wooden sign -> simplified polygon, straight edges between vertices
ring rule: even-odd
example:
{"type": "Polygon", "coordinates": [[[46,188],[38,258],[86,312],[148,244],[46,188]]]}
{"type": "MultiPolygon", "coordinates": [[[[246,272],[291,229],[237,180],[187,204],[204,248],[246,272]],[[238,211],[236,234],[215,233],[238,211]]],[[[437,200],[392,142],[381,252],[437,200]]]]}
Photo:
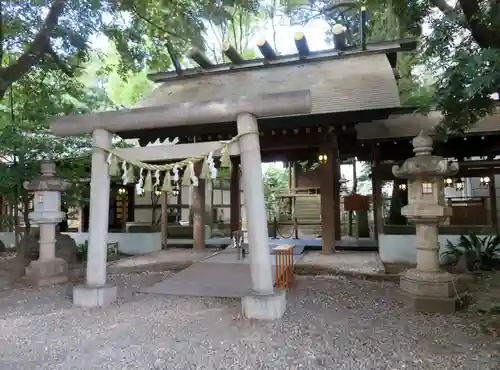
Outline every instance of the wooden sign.
{"type": "Polygon", "coordinates": [[[352,211],[359,212],[368,211],[370,206],[370,197],[357,194],[352,194],[354,195],[345,196],[344,199],[344,210],[347,211],[352,211]]]}

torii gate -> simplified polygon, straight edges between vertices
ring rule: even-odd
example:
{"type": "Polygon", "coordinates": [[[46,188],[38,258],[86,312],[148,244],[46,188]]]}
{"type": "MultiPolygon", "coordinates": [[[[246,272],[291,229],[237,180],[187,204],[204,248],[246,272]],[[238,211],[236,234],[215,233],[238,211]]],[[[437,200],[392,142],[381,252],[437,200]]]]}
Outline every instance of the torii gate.
{"type": "MultiPolygon", "coordinates": [[[[248,318],[265,319],[275,319],[282,316],[286,307],[286,292],[274,290],[268,238],[267,218],[265,206],[258,127],[257,119],[311,113],[312,107],[311,95],[309,90],[296,91],[203,102],[192,102],[93,114],[85,116],[67,116],[56,119],[51,125],[51,132],[57,136],[72,136],[92,134],[93,140],[91,176],[88,261],[86,271],[86,281],[84,285],[75,286],[73,293],[73,301],[76,306],[93,307],[104,306],[114,301],[117,295],[116,287],[106,283],[108,212],[110,189],[110,176],[106,148],[110,148],[113,133],[167,127],[174,127],[225,122],[236,122],[239,139],[230,149],[230,155],[240,155],[241,159],[242,178],[248,227],[248,235],[252,288],[252,295],[242,299],[243,312],[248,318]]],[[[218,142],[205,142],[192,144],[162,145],[148,147],[120,149],[121,153],[130,158],[144,161],[182,159],[192,156],[205,153],[217,148],[218,142]]]]}

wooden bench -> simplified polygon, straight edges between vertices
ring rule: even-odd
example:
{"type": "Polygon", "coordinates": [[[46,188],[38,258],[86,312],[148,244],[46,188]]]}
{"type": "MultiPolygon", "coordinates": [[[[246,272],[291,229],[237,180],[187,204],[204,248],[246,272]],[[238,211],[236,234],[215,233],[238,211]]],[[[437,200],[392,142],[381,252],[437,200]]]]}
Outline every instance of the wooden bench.
{"type": "Polygon", "coordinates": [[[285,245],[280,245],[273,248],[272,250],[276,257],[276,269],[275,280],[276,278],[275,287],[278,288],[283,288],[287,289],[291,287],[294,279],[294,255],[295,245],[289,244],[285,245]]]}

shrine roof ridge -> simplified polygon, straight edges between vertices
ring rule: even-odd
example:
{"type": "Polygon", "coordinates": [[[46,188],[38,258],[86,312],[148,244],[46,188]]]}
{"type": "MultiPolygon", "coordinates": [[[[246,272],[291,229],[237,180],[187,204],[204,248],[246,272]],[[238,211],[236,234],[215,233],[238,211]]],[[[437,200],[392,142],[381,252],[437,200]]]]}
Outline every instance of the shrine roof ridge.
{"type": "Polygon", "coordinates": [[[264,58],[246,60],[241,64],[226,63],[212,66],[208,69],[204,69],[200,67],[191,68],[183,70],[180,75],[175,71],[160,72],[148,74],[148,78],[152,81],[157,83],[188,78],[195,78],[201,76],[223,74],[244,71],[278,67],[286,65],[301,64],[309,62],[317,62],[374,54],[395,54],[402,51],[412,51],[416,49],[418,42],[414,39],[401,39],[369,43],[368,42],[364,51],[357,46],[341,51],[337,49],[330,49],[311,52],[306,56],[301,56],[297,53],[277,56],[275,60],[267,60],[264,58]]]}

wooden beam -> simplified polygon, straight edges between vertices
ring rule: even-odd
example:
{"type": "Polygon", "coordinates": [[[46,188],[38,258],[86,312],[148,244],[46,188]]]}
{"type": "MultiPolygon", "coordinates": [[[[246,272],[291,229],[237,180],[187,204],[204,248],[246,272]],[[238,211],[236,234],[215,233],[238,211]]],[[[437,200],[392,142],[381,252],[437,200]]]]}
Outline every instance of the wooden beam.
{"type": "Polygon", "coordinates": [[[261,151],[288,149],[299,149],[315,147],[316,152],[318,150],[322,142],[324,135],[323,133],[306,133],[294,134],[291,129],[287,134],[283,135],[281,131],[277,131],[266,132],[260,138],[260,143],[261,151]]]}
{"type": "Polygon", "coordinates": [[[240,65],[244,63],[245,61],[243,57],[238,52],[235,47],[234,47],[229,43],[225,42],[223,46],[223,49],[226,56],[233,64],[240,65]]]}
{"type": "Polygon", "coordinates": [[[321,209],[322,249],[323,253],[331,253],[335,251],[335,243],[336,235],[335,226],[336,222],[335,211],[336,207],[335,202],[336,197],[335,193],[336,189],[334,185],[336,177],[336,171],[338,152],[337,141],[337,137],[333,135],[327,135],[320,151],[327,156],[327,162],[320,165],[320,195],[321,209]]]}
{"type": "Polygon", "coordinates": [[[269,43],[269,42],[265,40],[257,41],[257,45],[260,51],[263,56],[267,61],[276,59],[277,56],[275,51],[269,43]]]}
{"type": "Polygon", "coordinates": [[[213,64],[210,60],[202,51],[197,48],[192,48],[188,53],[188,57],[192,59],[194,61],[202,68],[207,70],[210,69],[214,68],[213,64]]]}
{"type": "Polygon", "coordinates": [[[306,37],[302,32],[297,32],[294,37],[295,41],[295,44],[298,52],[301,57],[305,57],[309,55],[310,51],[306,37]]]}

